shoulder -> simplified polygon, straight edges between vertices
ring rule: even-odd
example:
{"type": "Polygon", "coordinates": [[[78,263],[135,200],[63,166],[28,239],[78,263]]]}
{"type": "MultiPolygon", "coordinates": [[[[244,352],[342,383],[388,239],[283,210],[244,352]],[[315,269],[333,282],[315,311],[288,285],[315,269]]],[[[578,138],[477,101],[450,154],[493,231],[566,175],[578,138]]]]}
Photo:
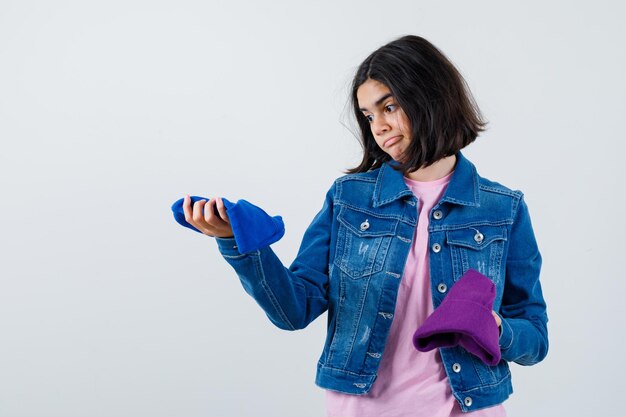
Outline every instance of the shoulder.
{"type": "Polygon", "coordinates": [[[513,189],[506,186],[498,182],[481,176],[477,174],[478,178],[478,184],[480,192],[497,194],[510,197],[515,199],[519,199],[523,197],[523,192],[518,189],[513,189]]]}
{"type": "Polygon", "coordinates": [[[345,174],[335,179],[329,192],[329,197],[335,205],[346,205],[354,207],[368,207],[372,208],[374,201],[374,197],[380,193],[380,188],[385,186],[381,182],[381,174],[384,167],[376,168],[366,172],[345,174]]]}
{"type": "Polygon", "coordinates": [[[332,187],[335,192],[340,194],[344,191],[356,192],[371,193],[375,187],[378,179],[381,168],[377,168],[372,170],[365,172],[342,175],[334,180],[332,187]]]}
{"type": "Polygon", "coordinates": [[[508,187],[499,182],[493,180],[485,177],[480,174],[475,164],[464,155],[459,152],[458,157],[457,169],[460,169],[463,173],[463,175],[469,175],[474,177],[474,184],[476,184],[480,193],[492,194],[496,195],[507,196],[514,199],[520,199],[524,194],[519,190],[508,187]]]}
{"type": "Polygon", "coordinates": [[[477,173],[476,173],[481,203],[488,201],[498,204],[507,203],[510,208],[512,217],[514,217],[520,204],[523,203],[524,194],[521,190],[508,187],[497,181],[484,177],[477,173]]]}
{"type": "Polygon", "coordinates": [[[353,181],[370,182],[375,182],[379,174],[381,168],[377,168],[372,170],[365,172],[349,174],[346,174],[335,179],[335,184],[341,184],[347,182],[353,181]]]}
{"type": "Polygon", "coordinates": [[[371,194],[376,184],[380,168],[379,168],[365,172],[350,174],[345,174],[338,177],[333,180],[326,194],[326,202],[335,204],[347,195],[352,196],[356,194],[371,194]]]}

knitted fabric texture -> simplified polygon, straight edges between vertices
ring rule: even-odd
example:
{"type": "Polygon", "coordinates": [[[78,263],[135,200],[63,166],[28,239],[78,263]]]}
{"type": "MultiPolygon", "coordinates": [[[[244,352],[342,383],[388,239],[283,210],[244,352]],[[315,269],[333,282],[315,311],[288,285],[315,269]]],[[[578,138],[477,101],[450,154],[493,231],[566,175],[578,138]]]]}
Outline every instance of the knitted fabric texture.
{"type": "MultiPolygon", "coordinates": [[[[242,254],[256,250],[274,243],[282,238],[285,232],[284,223],[281,216],[270,216],[262,209],[243,199],[239,199],[237,203],[233,203],[226,199],[222,198],[231,225],[238,250],[242,254]]],[[[183,206],[184,200],[182,198],[173,203],[172,208],[175,220],[180,224],[197,232],[201,232],[185,220],[183,206]]],[[[209,201],[208,197],[190,196],[192,206],[196,201],[203,200],[209,201]]]]}
{"type": "Polygon", "coordinates": [[[451,347],[459,345],[472,354],[478,357],[487,365],[494,366],[500,361],[501,357],[499,342],[499,329],[492,312],[496,289],[494,284],[488,277],[470,268],[453,286],[446,297],[417,330],[413,337],[413,343],[416,349],[423,352],[429,351],[441,347],[451,347]]]}

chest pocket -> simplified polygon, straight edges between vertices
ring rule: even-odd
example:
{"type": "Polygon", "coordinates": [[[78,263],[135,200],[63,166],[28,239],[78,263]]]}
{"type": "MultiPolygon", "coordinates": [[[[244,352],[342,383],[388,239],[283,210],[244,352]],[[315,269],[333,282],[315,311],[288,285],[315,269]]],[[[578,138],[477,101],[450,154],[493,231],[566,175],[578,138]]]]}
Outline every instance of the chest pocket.
{"type": "Polygon", "coordinates": [[[342,205],[338,215],[339,226],[335,258],[335,264],[346,274],[355,279],[367,276],[381,271],[391,241],[395,235],[399,220],[374,216],[370,213],[366,213],[356,209],[342,205]]]}
{"type": "Polygon", "coordinates": [[[446,232],[447,242],[450,248],[454,273],[455,281],[459,279],[462,274],[470,268],[474,269],[490,278],[497,284],[501,279],[501,272],[503,255],[505,242],[507,241],[507,231],[506,226],[498,226],[485,225],[459,229],[446,232]]]}

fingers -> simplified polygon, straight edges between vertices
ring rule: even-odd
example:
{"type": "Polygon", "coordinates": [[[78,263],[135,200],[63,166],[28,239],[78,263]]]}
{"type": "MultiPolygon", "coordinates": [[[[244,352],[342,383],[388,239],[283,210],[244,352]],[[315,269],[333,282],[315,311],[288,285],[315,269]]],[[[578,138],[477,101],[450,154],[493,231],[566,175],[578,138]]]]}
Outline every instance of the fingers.
{"type": "Polygon", "coordinates": [[[210,236],[232,235],[232,230],[230,227],[227,214],[221,198],[212,198],[208,200],[199,200],[192,204],[190,196],[186,195],[183,202],[183,211],[185,216],[185,220],[191,225],[203,233],[210,236]]]}
{"type": "Polygon", "coordinates": [[[224,204],[221,198],[217,197],[217,208],[221,219],[227,223],[230,223],[224,204]]]}
{"type": "Polygon", "coordinates": [[[189,224],[191,220],[192,222],[192,214],[191,199],[189,195],[184,196],[183,205],[183,210],[185,219],[189,224]]]}
{"type": "Polygon", "coordinates": [[[191,220],[187,221],[194,225],[198,224],[203,218],[203,207],[206,202],[206,200],[199,200],[195,202],[194,202],[191,208],[191,220]]]}
{"type": "Polygon", "coordinates": [[[210,235],[211,233],[210,229],[204,220],[203,210],[206,200],[200,200],[193,203],[189,195],[185,195],[183,203],[183,210],[186,222],[191,225],[203,233],[210,235]]]}
{"type": "Polygon", "coordinates": [[[501,319],[498,314],[494,311],[492,309],[492,314],[499,328],[501,325],[501,319]]]}
{"type": "Polygon", "coordinates": [[[206,222],[211,228],[211,233],[217,237],[234,237],[233,231],[228,218],[225,207],[221,198],[211,198],[204,208],[206,222]]]}
{"type": "Polygon", "coordinates": [[[217,226],[221,224],[222,221],[219,215],[216,214],[217,211],[216,206],[216,198],[211,198],[204,206],[204,219],[208,224],[217,226]]]}

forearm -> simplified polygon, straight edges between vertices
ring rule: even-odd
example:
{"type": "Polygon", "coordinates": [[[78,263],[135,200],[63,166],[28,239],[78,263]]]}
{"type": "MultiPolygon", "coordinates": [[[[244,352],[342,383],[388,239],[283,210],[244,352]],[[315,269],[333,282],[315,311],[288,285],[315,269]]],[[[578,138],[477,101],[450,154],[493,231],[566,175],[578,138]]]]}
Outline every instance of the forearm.
{"type": "Polygon", "coordinates": [[[253,297],[269,318],[277,327],[287,330],[294,330],[303,328],[326,310],[327,302],[325,297],[324,276],[311,271],[296,267],[286,268],[269,246],[243,255],[237,250],[235,240],[231,238],[217,238],[216,240],[221,254],[236,272],[246,292],[253,297]]]}
{"type": "Polygon", "coordinates": [[[502,302],[498,312],[502,319],[502,332],[500,336],[500,345],[503,359],[523,365],[532,365],[544,359],[548,351],[547,312],[540,281],[540,275],[542,260],[533,231],[527,205],[521,200],[517,211],[510,238],[510,246],[506,265],[505,284],[502,302]]]}

